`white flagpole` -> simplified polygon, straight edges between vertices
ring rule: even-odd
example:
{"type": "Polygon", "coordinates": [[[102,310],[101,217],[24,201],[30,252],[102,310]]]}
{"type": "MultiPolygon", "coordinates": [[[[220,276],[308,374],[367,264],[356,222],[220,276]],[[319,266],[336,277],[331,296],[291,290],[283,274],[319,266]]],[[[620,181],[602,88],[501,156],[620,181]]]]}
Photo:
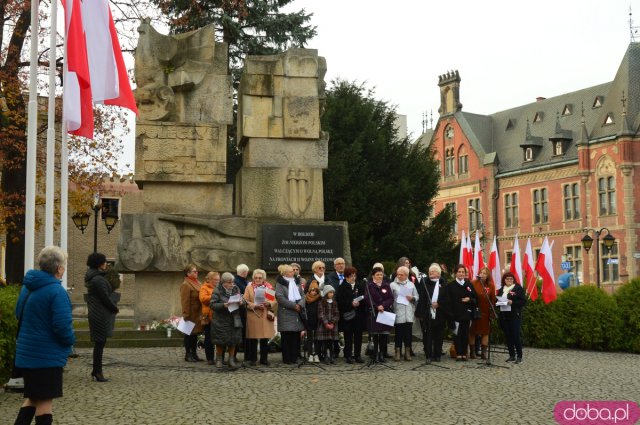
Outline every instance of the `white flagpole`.
{"type": "MultiPolygon", "coordinates": [[[[62,132],[61,136],[62,141],[61,146],[61,166],[60,189],[60,228],[61,248],[64,252],[68,252],[68,136],[65,118],[63,112],[62,132]]],[[[65,289],[69,288],[67,282],[68,273],[65,273],[63,277],[62,284],[65,289]]],[[[66,58],[65,60],[65,68],[66,66],[66,58]]]]}
{"type": "Polygon", "coordinates": [[[28,113],[27,140],[26,175],[25,218],[25,249],[24,266],[25,272],[29,269],[33,269],[34,261],[35,237],[35,205],[36,179],[37,121],[37,107],[38,37],[39,28],[38,9],[39,1],[31,1],[31,33],[30,56],[30,79],[28,113]]]}
{"type": "Polygon", "coordinates": [[[51,2],[50,22],[49,53],[49,87],[48,110],[47,146],[46,173],[46,197],[45,220],[45,246],[49,246],[54,244],[54,222],[55,200],[55,121],[56,79],[56,46],[57,24],[57,0],[51,2]]]}

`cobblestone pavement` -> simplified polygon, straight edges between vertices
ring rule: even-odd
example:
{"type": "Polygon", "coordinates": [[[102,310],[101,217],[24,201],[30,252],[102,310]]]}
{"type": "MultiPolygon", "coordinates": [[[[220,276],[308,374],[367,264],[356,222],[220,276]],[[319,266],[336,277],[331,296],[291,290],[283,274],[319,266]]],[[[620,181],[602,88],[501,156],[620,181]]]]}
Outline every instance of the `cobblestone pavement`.
{"type": "MultiPolygon", "coordinates": [[[[438,364],[449,369],[426,365],[413,370],[422,363],[421,349],[412,362],[386,362],[394,369],[378,366],[347,365],[341,357],[336,365],[317,367],[308,365],[298,368],[283,366],[279,353],[270,354],[271,367],[244,368],[234,372],[219,370],[204,363],[185,363],[181,348],[110,349],[107,343],[104,366],[105,374],[111,380],[106,383],[90,382],[91,349],[78,349],[79,358],[71,359],[64,374],[65,396],[54,401],[54,423],[75,425],[182,424],[245,424],[250,423],[283,424],[480,424],[553,424],[553,407],[559,400],[621,400],[640,401],[640,356],[631,354],[552,350],[525,349],[525,363],[521,365],[505,364],[506,354],[493,353],[493,363],[507,368],[479,366],[478,361],[458,362],[448,359],[438,364]]],[[[12,425],[23,395],[0,392],[0,423],[12,425]]]]}

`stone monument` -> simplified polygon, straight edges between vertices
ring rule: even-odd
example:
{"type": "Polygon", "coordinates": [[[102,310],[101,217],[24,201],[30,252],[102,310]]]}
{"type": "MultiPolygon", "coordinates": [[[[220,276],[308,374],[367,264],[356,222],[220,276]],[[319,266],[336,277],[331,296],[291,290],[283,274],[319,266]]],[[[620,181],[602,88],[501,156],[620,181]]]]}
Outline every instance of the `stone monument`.
{"type": "Polygon", "coordinates": [[[328,138],[321,130],[320,121],[324,92],[325,61],[315,50],[293,49],[278,55],[247,58],[238,96],[238,140],[243,153],[243,166],[237,177],[235,215],[233,208],[233,187],[226,183],[226,145],[228,126],[232,124],[232,84],[227,69],[227,45],[216,42],[213,25],[180,35],[162,35],[155,31],[145,19],[139,27],[140,36],[135,56],[136,96],[140,113],[136,128],[136,182],[143,191],[143,214],[123,214],[117,266],[124,273],[135,273],[135,319],[138,324],[180,313],[179,286],[183,279],[182,268],[193,261],[201,270],[233,271],[239,263],[273,270],[276,263],[297,261],[309,265],[312,258],[328,260],[339,256],[350,257],[346,223],[324,223],[322,172],[327,166],[328,138]],[[263,231],[268,235],[269,246],[263,248],[263,231]]]}

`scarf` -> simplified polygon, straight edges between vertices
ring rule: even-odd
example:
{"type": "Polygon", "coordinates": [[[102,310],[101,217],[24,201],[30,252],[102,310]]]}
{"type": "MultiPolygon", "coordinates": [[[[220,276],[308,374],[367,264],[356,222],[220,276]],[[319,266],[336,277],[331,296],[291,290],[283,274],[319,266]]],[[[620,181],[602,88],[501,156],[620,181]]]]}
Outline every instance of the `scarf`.
{"type": "Polygon", "coordinates": [[[321,278],[315,274],[313,276],[314,280],[316,280],[320,288],[324,285],[325,277],[324,273],[321,278]]]}
{"type": "Polygon", "coordinates": [[[294,302],[296,302],[301,299],[301,297],[297,286],[293,277],[289,278],[288,277],[284,277],[285,280],[288,281],[288,300],[294,302]]]}
{"type": "Polygon", "coordinates": [[[316,281],[312,280],[310,284],[307,292],[305,296],[305,300],[307,304],[310,304],[316,302],[321,296],[319,292],[319,287],[316,281]],[[312,288],[313,289],[314,289],[318,290],[318,291],[315,295],[311,293],[312,288]]]}
{"type": "Polygon", "coordinates": [[[439,292],[440,287],[439,282],[438,280],[433,281],[434,283],[434,289],[432,297],[431,296],[432,303],[438,302],[439,292]]]}
{"type": "Polygon", "coordinates": [[[503,289],[503,296],[508,296],[509,294],[509,292],[511,292],[515,286],[515,284],[514,284],[510,286],[504,286],[503,289]]]}
{"type": "Polygon", "coordinates": [[[193,288],[195,290],[199,292],[201,288],[202,284],[196,279],[187,276],[186,279],[193,288]]]}
{"type": "Polygon", "coordinates": [[[460,280],[456,279],[456,281],[459,285],[463,286],[465,284],[465,280],[463,279],[464,280],[460,280]]]}

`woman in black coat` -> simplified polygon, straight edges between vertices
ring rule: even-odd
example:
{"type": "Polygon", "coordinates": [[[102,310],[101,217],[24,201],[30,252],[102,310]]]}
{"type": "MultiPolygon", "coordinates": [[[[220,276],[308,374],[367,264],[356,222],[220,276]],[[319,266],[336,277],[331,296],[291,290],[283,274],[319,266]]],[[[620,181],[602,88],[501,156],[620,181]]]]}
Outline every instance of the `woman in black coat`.
{"type": "Polygon", "coordinates": [[[506,297],[508,308],[504,307],[500,308],[499,318],[500,324],[506,338],[509,355],[507,362],[515,361],[515,364],[521,364],[523,360],[521,333],[522,317],[522,309],[526,303],[526,297],[525,292],[521,285],[517,284],[513,273],[507,271],[502,278],[502,286],[498,291],[497,297],[506,297]]]}
{"type": "Polygon", "coordinates": [[[441,359],[444,329],[446,324],[447,302],[446,280],[441,275],[443,269],[436,263],[432,263],[428,270],[428,276],[422,278],[416,285],[419,297],[415,315],[419,319],[423,336],[423,345],[426,361],[440,361],[441,359]]]}
{"type": "Polygon", "coordinates": [[[455,271],[456,279],[447,285],[447,294],[450,314],[454,321],[458,322],[458,329],[454,340],[457,356],[457,361],[466,361],[467,357],[469,329],[473,311],[477,303],[477,299],[475,291],[471,283],[467,278],[467,270],[465,266],[460,264],[456,266],[455,271]]]}
{"type": "Polygon", "coordinates": [[[372,353],[373,360],[383,363],[385,362],[385,354],[387,349],[388,339],[390,332],[395,327],[376,322],[378,314],[384,311],[393,312],[393,306],[394,302],[393,295],[390,285],[384,278],[383,268],[374,267],[372,271],[372,278],[369,280],[365,289],[365,302],[368,308],[369,316],[367,320],[370,334],[372,335],[374,344],[374,349],[372,353]]]}
{"type": "Polygon", "coordinates": [[[86,300],[88,308],[88,317],[91,341],[94,343],[93,356],[93,368],[91,373],[92,379],[101,382],[109,381],[103,375],[102,365],[103,353],[107,338],[112,336],[115,315],[120,311],[113,299],[113,289],[106,277],[107,269],[107,263],[105,255],[97,252],[89,255],[87,262],[88,269],[85,276],[85,285],[87,288],[86,300]]]}
{"type": "Polygon", "coordinates": [[[344,281],[339,287],[337,293],[337,299],[340,316],[339,328],[344,334],[345,341],[344,356],[347,363],[363,363],[361,356],[362,338],[366,317],[366,309],[364,299],[354,300],[364,296],[364,283],[356,281],[357,271],[354,267],[347,267],[344,272],[344,281]]]}

